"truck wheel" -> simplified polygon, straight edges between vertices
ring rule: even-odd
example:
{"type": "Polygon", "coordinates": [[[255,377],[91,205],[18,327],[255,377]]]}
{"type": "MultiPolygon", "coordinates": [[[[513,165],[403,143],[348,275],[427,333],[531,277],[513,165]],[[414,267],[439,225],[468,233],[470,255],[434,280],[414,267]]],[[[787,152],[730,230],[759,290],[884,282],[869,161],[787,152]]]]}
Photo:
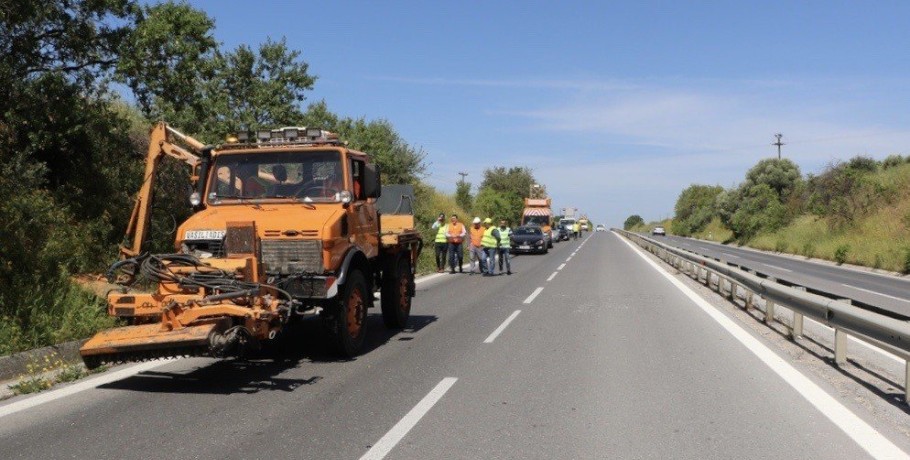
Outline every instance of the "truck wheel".
{"type": "Polygon", "coordinates": [[[410,287],[413,281],[413,275],[411,271],[410,261],[405,257],[401,257],[390,267],[384,271],[383,276],[381,294],[381,306],[383,318],[386,327],[393,329],[401,329],[407,326],[411,307],[410,287]]]}
{"type": "Polygon", "coordinates": [[[367,289],[367,285],[362,273],[358,269],[351,272],[343,287],[343,294],[339,300],[335,316],[334,333],[335,344],[340,354],[345,357],[351,358],[359,354],[365,338],[366,328],[367,310],[371,296],[367,289]]]}

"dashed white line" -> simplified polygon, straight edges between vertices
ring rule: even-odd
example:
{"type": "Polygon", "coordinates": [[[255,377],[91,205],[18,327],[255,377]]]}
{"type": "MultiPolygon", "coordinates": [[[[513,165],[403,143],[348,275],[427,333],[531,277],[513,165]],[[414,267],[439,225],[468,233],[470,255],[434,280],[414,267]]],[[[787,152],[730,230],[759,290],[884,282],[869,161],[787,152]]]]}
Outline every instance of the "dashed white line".
{"type": "Polygon", "coordinates": [[[842,283],[842,286],[849,288],[854,289],[876,295],[904,302],[910,302],[910,300],[874,291],[842,283]]]}
{"type": "Polygon", "coordinates": [[[648,257],[644,252],[622,237],[614,233],[648,264],[656,270],[729,333],[818,410],[874,458],[910,458],[906,453],[816,384],[760,341],[750,334],[733,320],[715,308],[703,298],[648,257]]]}
{"type": "Polygon", "coordinates": [[[762,264],[770,268],[786,272],[792,272],[792,270],[777,266],[765,263],[762,264]]]}
{"type": "Polygon", "coordinates": [[[546,281],[548,282],[553,280],[558,273],[558,270],[557,272],[553,272],[547,279],[546,281]]]}
{"type": "Polygon", "coordinates": [[[492,343],[521,312],[521,310],[516,310],[496,329],[484,340],[484,343],[492,343]]]}
{"type": "Polygon", "coordinates": [[[379,460],[384,458],[407,434],[420,420],[444,395],[455,383],[459,379],[452,377],[446,377],[438,384],[410,411],[385,435],[362,456],[359,460],[379,460]]]}
{"type": "Polygon", "coordinates": [[[542,287],[537,287],[533,293],[526,298],[523,303],[528,304],[532,303],[535,298],[542,292],[544,288],[542,287]]]}
{"type": "Polygon", "coordinates": [[[572,257],[571,256],[567,258],[566,261],[567,262],[571,261],[572,257]]]}
{"type": "Polygon", "coordinates": [[[558,266],[557,270],[561,270],[567,265],[564,263],[558,266]]]}

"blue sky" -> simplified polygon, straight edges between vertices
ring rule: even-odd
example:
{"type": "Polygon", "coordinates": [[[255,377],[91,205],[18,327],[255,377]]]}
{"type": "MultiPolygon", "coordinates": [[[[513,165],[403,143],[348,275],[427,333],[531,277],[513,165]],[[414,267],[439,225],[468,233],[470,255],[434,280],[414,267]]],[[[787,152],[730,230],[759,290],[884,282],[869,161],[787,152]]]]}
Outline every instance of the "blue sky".
{"type": "Polygon", "coordinates": [[[207,0],[190,2],[216,19],[216,38],[229,48],[285,36],[292,48],[298,49],[318,79],[308,101],[324,99],[332,110],[343,115],[390,119],[407,141],[428,151],[429,184],[452,192],[460,170],[477,186],[486,167],[529,165],[553,197],[555,207],[577,206],[597,221],[616,226],[635,212],[649,220],[670,216],[678,193],[690,183],[735,185],[753,163],[774,154],[773,133],[784,133],[784,155],[799,163],[804,173],[820,171],[829,162],[862,154],[880,158],[892,153],[910,154],[910,32],[907,27],[910,2],[642,2],[402,2],[252,2],[207,0]]]}

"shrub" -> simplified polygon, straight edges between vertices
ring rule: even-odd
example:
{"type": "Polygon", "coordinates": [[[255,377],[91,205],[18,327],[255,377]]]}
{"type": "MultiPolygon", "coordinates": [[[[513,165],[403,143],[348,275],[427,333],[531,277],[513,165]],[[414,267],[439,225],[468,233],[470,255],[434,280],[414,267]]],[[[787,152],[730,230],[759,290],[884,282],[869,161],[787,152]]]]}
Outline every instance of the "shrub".
{"type": "Polygon", "coordinates": [[[806,243],[803,247],[802,253],[808,258],[813,258],[815,255],[816,250],[815,246],[811,243],[806,243]]]}
{"type": "Polygon", "coordinates": [[[905,254],[903,262],[903,273],[908,274],[910,274],[910,248],[905,249],[905,254]]]}
{"type": "Polygon", "coordinates": [[[894,154],[887,157],[882,161],[882,165],[883,169],[887,169],[898,166],[905,163],[906,159],[902,156],[898,154],[894,154]]]}
{"type": "Polygon", "coordinates": [[[775,252],[780,253],[784,253],[788,252],[789,246],[786,240],[780,239],[775,244],[775,252]]]}
{"type": "Polygon", "coordinates": [[[839,266],[847,261],[847,256],[850,250],[850,246],[846,244],[843,244],[838,246],[835,250],[834,255],[834,259],[839,266]]]}

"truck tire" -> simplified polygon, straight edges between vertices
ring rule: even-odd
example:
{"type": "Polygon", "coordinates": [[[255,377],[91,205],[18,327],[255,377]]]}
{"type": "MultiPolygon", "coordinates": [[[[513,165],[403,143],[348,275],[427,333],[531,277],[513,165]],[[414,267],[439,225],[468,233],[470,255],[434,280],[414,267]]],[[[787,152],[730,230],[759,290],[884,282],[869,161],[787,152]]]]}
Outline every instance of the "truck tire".
{"type": "Polygon", "coordinates": [[[400,257],[384,269],[381,290],[381,307],[384,324],[391,329],[404,329],[407,325],[411,307],[411,286],[413,282],[413,275],[408,257],[400,257]]]}
{"type": "Polygon", "coordinates": [[[367,312],[372,296],[368,291],[367,284],[363,275],[359,270],[353,270],[349,275],[343,287],[343,292],[336,305],[336,310],[334,315],[333,336],[337,351],[342,357],[351,358],[357,356],[362,348],[366,334],[367,312]]]}

